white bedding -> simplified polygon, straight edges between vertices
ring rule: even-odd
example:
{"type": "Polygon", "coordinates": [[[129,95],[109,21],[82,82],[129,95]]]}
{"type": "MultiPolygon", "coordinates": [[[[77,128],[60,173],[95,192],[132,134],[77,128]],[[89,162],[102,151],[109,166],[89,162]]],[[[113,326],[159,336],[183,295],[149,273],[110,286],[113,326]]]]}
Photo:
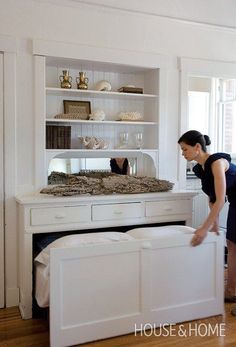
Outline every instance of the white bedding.
{"type": "Polygon", "coordinates": [[[150,227],[136,228],[128,231],[127,234],[135,238],[136,239],[153,239],[166,237],[164,238],[170,238],[177,235],[189,234],[193,234],[194,233],[196,229],[187,226],[181,225],[167,225],[169,226],[154,227],[150,227]]]}
{"type": "Polygon", "coordinates": [[[100,232],[98,233],[91,233],[71,235],[66,236],[60,238],[49,244],[46,248],[42,250],[34,260],[35,266],[35,297],[39,306],[42,307],[49,307],[49,276],[50,272],[49,268],[50,250],[52,248],[72,248],[83,245],[118,242],[116,241],[128,241],[134,238],[126,233],[116,232],[100,232]]]}
{"type": "Polygon", "coordinates": [[[176,225],[169,225],[171,226],[135,228],[126,233],[116,232],[103,232],[79,234],[62,237],[49,244],[47,247],[42,250],[34,260],[35,266],[35,297],[37,302],[40,307],[49,307],[49,270],[50,248],[71,248],[83,245],[117,242],[118,241],[126,241],[136,239],[141,239],[170,238],[176,235],[185,233],[190,234],[196,230],[188,226],[176,225]]]}

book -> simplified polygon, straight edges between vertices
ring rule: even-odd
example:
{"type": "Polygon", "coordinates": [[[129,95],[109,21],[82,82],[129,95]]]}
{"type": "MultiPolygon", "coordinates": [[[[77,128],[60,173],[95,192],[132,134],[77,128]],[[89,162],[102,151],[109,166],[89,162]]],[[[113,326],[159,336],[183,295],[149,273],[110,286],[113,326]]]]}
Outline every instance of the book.
{"type": "Polygon", "coordinates": [[[143,88],[132,87],[128,87],[124,86],[118,89],[119,92],[130,93],[134,93],[143,94],[143,88]]]}
{"type": "Polygon", "coordinates": [[[70,149],[71,147],[71,126],[64,126],[46,125],[46,149],[70,149]]]}

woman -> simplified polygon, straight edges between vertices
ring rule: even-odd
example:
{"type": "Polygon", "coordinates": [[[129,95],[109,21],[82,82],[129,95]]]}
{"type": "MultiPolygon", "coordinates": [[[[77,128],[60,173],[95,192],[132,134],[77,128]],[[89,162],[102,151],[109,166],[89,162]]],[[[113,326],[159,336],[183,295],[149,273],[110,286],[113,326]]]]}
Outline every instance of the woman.
{"type": "Polygon", "coordinates": [[[129,175],[129,164],[127,158],[112,158],[110,161],[111,172],[123,175],[129,175]]]}
{"type": "MultiPolygon", "coordinates": [[[[202,190],[208,195],[210,211],[207,218],[200,227],[196,230],[191,242],[193,246],[199,245],[205,238],[208,230],[216,232],[218,235],[218,219],[219,213],[224,205],[226,195],[229,202],[229,208],[227,220],[227,230],[226,234],[228,253],[228,277],[227,286],[225,292],[225,302],[236,302],[235,290],[236,288],[236,165],[232,164],[230,155],[225,153],[219,153],[211,154],[207,152],[206,146],[210,145],[211,141],[207,135],[203,135],[199,132],[192,129],[181,136],[178,142],[182,150],[182,154],[186,160],[191,161],[193,160],[197,162],[193,169],[196,176],[201,179],[202,185],[202,190]]],[[[236,314],[236,308],[232,310],[232,314],[236,314]]]]}

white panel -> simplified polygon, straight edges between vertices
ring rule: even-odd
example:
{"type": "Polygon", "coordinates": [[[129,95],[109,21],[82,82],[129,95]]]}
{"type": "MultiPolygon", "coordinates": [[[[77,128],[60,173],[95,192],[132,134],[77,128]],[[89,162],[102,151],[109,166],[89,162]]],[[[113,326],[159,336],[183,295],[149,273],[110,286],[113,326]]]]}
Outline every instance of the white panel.
{"type": "Polygon", "coordinates": [[[0,55],[0,308],[6,306],[13,306],[18,304],[18,290],[16,282],[16,253],[17,246],[15,241],[16,233],[15,220],[16,216],[15,211],[15,202],[13,198],[15,194],[15,165],[16,161],[15,154],[15,138],[14,140],[15,129],[15,55],[17,44],[16,39],[9,36],[0,35],[0,51],[5,53],[0,55]],[[7,224],[6,229],[8,237],[4,238],[4,225],[6,221],[7,224]],[[7,253],[11,254],[11,260],[10,262],[7,253]],[[6,287],[5,295],[6,297],[6,303],[4,297],[4,291],[6,287]],[[7,200],[5,207],[4,194],[7,200]],[[8,76],[7,77],[4,84],[4,76],[8,76]],[[4,155],[7,161],[4,164],[4,155]],[[11,107],[6,107],[8,102],[11,107]],[[5,221],[4,219],[4,207],[5,209],[5,221]],[[6,256],[4,260],[4,252],[6,252],[6,256]],[[4,269],[7,270],[4,277],[4,269]],[[4,166],[6,164],[6,171],[4,166]]]}
{"type": "Polygon", "coordinates": [[[17,266],[18,262],[17,255],[17,227],[16,218],[17,218],[15,197],[16,193],[17,176],[16,163],[17,165],[16,146],[16,114],[17,110],[16,103],[16,53],[4,53],[4,76],[8,76],[4,81],[4,135],[5,169],[4,173],[5,177],[5,239],[6,268],[5,266],[6,275],[5,279],[6,283],[6,306],[17,306],[19,300],[18,295],[12,295],[12,293],[18,293],[17,272],[17,266]]]}
{"type": "Polygon", "coordinates": [[[84,246],[76,248],[51,249],[50,263],[50,335],[52,347],[67,346],[109,337],[134,331],[135,325],[139,326],[141,322],[155,325],[180,322],[224,313],[223,292],[223,237],[209,233],[202,245],[194,248],[190,246],[191,235],[183,233],[151,240],[134,240],[109,244],[84,246]]]}
{"type": "Polygon", "coordinates": [[[50,266],[51,270],[50,281],[50,346],[55,347],[66,346],[130,332],[134,330],[134,324],[140,322],[139,318],[140,314],[142,301],[141,292],[141,281],[142,279],[140,263],[140,248],[141,242],[136,241],[132,242],[128,241],[114,244],[85,246],[75,249],[51,249],[50,266]]]}
{"type": "Polygon", "coordinates": [[[150,217],[151,216],[160,216],[165,215],[178,214],[191,213],[192,208],[191,204],[189,200],[183,200],[179,201],[175,200],[177,201],[166,201],[150,202],[146,202],[146,216],[150,217]]]}
{"type": "Polygon", "coordinates": [[[143,67],[147,66],[153,68],[164,66],[169,62],[168,56],[161,55],[154,53],[148,53],[140,51],[139,52],[130,50],[129,49],[128,54],[123,54],[123,52],[119,50],[102,47],[98,47],[92,46],[75,44],[56,41],[50,41],[37,39],[33,41],[33,55],[42,55],[50,57],[57,57],[73,59],[78,59],[78,57],[83,60],[87,61],[96,62],[103,62],[107,64],[131,65],[137,67],[143,67]]]}
{"type": "Polygon", "coordinates": [[[105,220],[111,220],[129,218],[140,218],[144,217],[144,204],[140,202],[136,202],[138,203],[119,204],[99,205],[93,205],[92,208],[92,220],[96,221],[105,220]]]}
{"type": "Polygon", "coordinates": [[[90,206],[76,206],[48,208],[35,208],[31,209],[31,225],[35,226],[40,225],[46,225],[70,223],[78,223],[90,221],[90,206]]]}
{"type": "Polygon", "coordinates": [[[4,149],[3,142],[3,56],[4,55],[0,54],[0,308],[4,307],[4,179],[3,174],[4,170],[3,155],[3,147],[4,149]]]}
{"type": "Polygon", "coordinates": [[[69,325],[91,323],[92,321],[114,319],[124,315],[137,314],[140,312],[140,302],[139,283],[140,279],[139,266],[139,257],[137,253],[125,254],[114,254],[112,257],[112,267],[110,264],[110,257],[106,255],[95,256],[90,258],[74,259],[62,261],[60,265],[61,277],[60,287],[62,292],[62,305],[63,309],[61,317],[62,319],[62,329],[71,326],[69,325]],[[70,299],[76,296],[77,298],[76,302],[70,299]],[[109,290],[112,282],[113,291],[109,290]],[[96,297],[93,296],[94,292],[97,293],[96,297]],[[93,264],[96,263],[96,268],[93,264]],[[72,278],[71,273],[74,274],[72,278]]]}
{"type": "Polygon", "coordinates": [[[45,123],[44,121],[46,116],[45,111],[46,107],[45,106],[46,103],[45,98],[45,58],[37,55],[34,59],[35,68],[34,72],[35,84],[35,106],[34,110],[35,124],[35,159],[35,188],[39,189],[46,185],[47,181],[47,169],[45,163],[45,123]]]}
{"type": "Polygon", "coordinates": [[[168,249],[164,248],[157,251],[155,249],[152,253],[152,285],[152,309],[167,309],[171,306],[179,306],[184,304],[195,303],[201,300],[212,300],[215,296],[215,275],[217,271],[215,261],[216,253],[215,244],[204,244],[200,247],[193,248],[188,245],[183,245],[180,247],[173,247],[168,249]],[[174,263],[174,267],[179,270],[173,273],[173,261],[174,263]],[[172,276],[168,275],[172,272],[172,276]]]}

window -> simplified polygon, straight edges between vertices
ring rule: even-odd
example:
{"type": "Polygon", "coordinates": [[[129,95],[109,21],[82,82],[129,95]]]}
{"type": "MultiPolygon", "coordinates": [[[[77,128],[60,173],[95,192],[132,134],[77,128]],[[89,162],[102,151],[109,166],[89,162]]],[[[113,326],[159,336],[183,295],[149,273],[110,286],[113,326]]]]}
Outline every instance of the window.
{"type": "MultiPolygon", "coordinates": [[[[192,81],[189,85],[195,88],[188,92],[188,129],[194,129],[199,131],[204,134],[208,134],[212,140],[212,144],[210,150],[211,152],[220,151],[230,153],[232,157],[236,157],[236,80],[234,79],[205,78],[204,84],[203,82],[204,78],[200,78],[194,77],[194,83],[192,81]],[[209,90],[206,91],[207,84],[209,90]]],[[[193,78],[190,78],[191,82],[193,78]]]]}
{"type": "Polygon", "coordinates": [[[208,133],[209,129],[209,99],[210,95],[208,92],[190,91],[188,94],[188,109],[189,119],[188,126],[189,130],[192,129],[197,130],[204,134],[208,133]]]}
{"type": "Polygon", "coordinates": [[[230,79],[218,79],[219,97],[217,104],[218,104],[217,110],[218,109],[219,130],[218,147],[219,150],[230,153],[234,156],[236,156],[236,80],[230,79]]]}

